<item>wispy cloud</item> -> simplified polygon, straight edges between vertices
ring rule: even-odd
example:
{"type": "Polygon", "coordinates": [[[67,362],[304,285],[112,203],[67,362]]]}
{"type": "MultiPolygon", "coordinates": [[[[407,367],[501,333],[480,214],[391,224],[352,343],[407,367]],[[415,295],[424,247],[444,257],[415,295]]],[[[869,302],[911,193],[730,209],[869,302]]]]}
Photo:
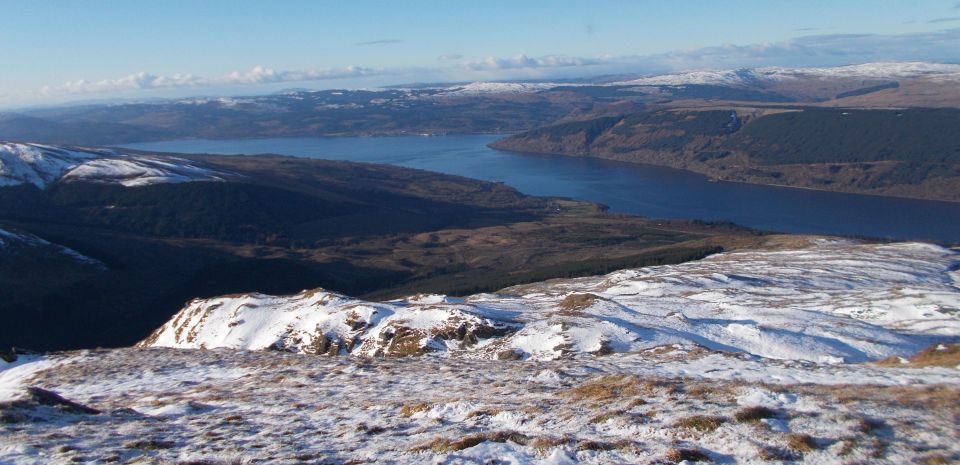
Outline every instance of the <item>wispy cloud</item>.
{"type": "Polygon", "coordinates": [[[795,29],[795,31],[800,32],[808,32],[821,30],[821,28],[815,27],[805,27],[803,28],[799,28],[795,29]]]}
{"type": "Polygon", "coordinates": [[[559,55],[552,55],[540,57],[529,57],[525,55],[517,55],[509,58],[503,58],[490,56],[478,61],[473,61],[465,63],[461,66],[466,69],[476,71],[504,70],[519,69],[550,68],[557,68],[580,67],[594,65],[602,63],[600,59],[571,57],[559,55]]]}
{"type": "Polygon", "coordinates": [[[940,18],[931,19],[926,22],[932,24],[960,21],[960,17],[942,17],[940,18]]]}
{"type": "Polygon", "coordinates": [[[355,43],[354,45],[359,46],[384,45],[401,43],[404,41],[400,39],[378,39],[380,40],[375,40],[355,43]]]}
{"type": "Polygon", "coordinates": [[[439,56],[438,55],[438,60],[443,61],[454,61],[463,58],[463,55],[459,54],[443,54],[439,56]]]}
{"type": "Polygon", "coordinates": [[[332,80],[387,74],[389,71],[353,66],[300,71],[277,71],[271,68],[260,66],[256,66],[248,71],[235,71],[222,76],[210,78],[187,74],[175,74],[168,76],[158,75],[142,72],[115,79],[110,79],[95,81],[80,80],[67,82],[57,86],[46,86],[40,89],[39,93],[44,96],[117,92],[142,90],[241,85],[332,80]]]}

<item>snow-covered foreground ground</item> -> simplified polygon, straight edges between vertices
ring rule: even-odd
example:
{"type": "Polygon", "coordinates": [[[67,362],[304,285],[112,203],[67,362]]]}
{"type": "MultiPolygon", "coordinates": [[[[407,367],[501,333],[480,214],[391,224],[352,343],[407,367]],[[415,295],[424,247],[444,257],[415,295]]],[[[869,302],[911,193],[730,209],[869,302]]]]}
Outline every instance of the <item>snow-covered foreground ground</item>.
{"type": "Polygon", "coordinates": [[[264,351],[152,349],[120,349],[56,355],[21,366],[1,392],[14,392],[26,386],[39,386],[101,411],[94,416],[38,404],[21,394],[20,399],[0,404],[0,463],[27,464],[87,463],[385,463],[544,464],[673,463],[697,457],[719,463],[765,463],[789,458],[802,463],[949,463],[960,456],[957,419],[960,414],[960,373],[954,368],[914,368],[861,365],[815,365],[671,346],[635,354],[585,355],[554,361],[505,361],[436,357],[379,358],[327,357],[264,351]]]}
{"type": "Polygon", "coordinates": [[[604,276],[551,281],[505,289],[497,294],[479,294],[462,299],[439,296],[418,296],[388,303],[367,302],[319,290],[281,297],[253,294],[193,301],[141,345],[166,347],[268,349],[308,353],[400,356],[439,353],[460,358],[548,360],[571,354],[633,352],[671,344],[695,344],[717,350],[741,352],[767,358],[835,363],[862,362],[912,354],[936,342],[960,338],[960,289],[958,285],[960,254],[941,247],[921,243],[861,244],[845,241],[816,239],[786,248],[718,254],[696,262],[615,272],[604,276]]]}
{"type": "Polygon", "coordinates": [[[953,463],[960,458],[960,347],[957,342],[958,275],[955,251],[917,243],[881,245],[773,237],[770,249],[720,254],[698,262],[617,272],[604,276],[537,283],[461,299],[426,295],[387,303],[365,302],[317,290],[286,297],[247,295],[194,301],[143,344],[149,347],[54,354],[0,365],[0,463],[329,463],[599,464],[618,463],[763,463],[788,460],[804,463],[953,463]],[[101,412],[82,413],[26,390],[41,387],[101,412]]]}

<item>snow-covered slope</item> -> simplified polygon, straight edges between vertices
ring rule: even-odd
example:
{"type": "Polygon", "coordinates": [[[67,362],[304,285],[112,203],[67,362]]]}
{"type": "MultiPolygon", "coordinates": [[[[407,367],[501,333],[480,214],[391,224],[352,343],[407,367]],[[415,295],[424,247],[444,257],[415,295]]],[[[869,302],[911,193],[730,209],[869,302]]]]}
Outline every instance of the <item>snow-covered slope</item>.
{"type": "Polygon", "coordinates": [[[400,356],[435,353],[468,358],[517,358],[543,360],[579,353],[633,352],[674,344],[695,344],[712,349],[743,352],[767,358],[828,362],[855,362],[912,354],[939,338],[960,338],[960,291],[955,270],[960,254],[941,247],[916,243],[880,245],[817,240],[802,248],[726,253],[685,264],[619,271],[605,276],[553,281],[510,288],[498,294],[480,294],[461,299],[438,296],[421,296],[384,303],[366,302],[319,290],[283,297],[252,294],[193,301],[140,345],[191,348],[271,349],[307,353],[400,356]]]}
{"type": "Polygon", "coordinates": [[[131,186],[177,182],[222,180],[227,173],[197,166],[194,162],[179,158],[138,155],[103,149],[70,148],[38,144],[0,142],[0,187],[23,184],[33,184],[41,188],[58,181],[79,181],[113,183],[131,186]]]}
{"type": "Polygon", "coordinates": [[[59,244],[55,244],[30,233],[0,229],[0,260],[3,260],[3,253],[7,252],[18,253],[18,251],[29,248],[31,260],[36,260],[40,257],[34,253],[39,249],[44,249],[58,255],[67,257],[84,265],[88,265],[100,269],[106,269],[106,265],[100,261],[82,254],[68,247],[59,244]]]}
{"type": "Polygon", "coordinates": [[[653,76],[615,83],[619,85],[677,85],[706,84],[736,86],[745,86],[789,80],[808,79],[894,79],[925,77],[960,81],[960,65],[919,62],[879,62],[837,67],[819,68],[793,68],[773,67],[731,70],[703,70],[653,76]]]}

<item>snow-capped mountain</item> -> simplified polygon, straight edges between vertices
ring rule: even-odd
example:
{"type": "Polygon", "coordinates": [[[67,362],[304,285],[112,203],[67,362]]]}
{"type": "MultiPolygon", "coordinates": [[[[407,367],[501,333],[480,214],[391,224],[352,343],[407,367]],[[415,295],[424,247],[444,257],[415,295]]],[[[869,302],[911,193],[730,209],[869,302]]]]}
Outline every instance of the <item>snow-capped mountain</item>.
{"type": "Polygon", "coordinates": [[[198,166],[192,161],[174,157],[161,157],[123,153],[118,151],[103,149],[77,148],[25,143],[0,142],[0,187],[23,184],[33,184],[41,188],[58,181],[82,181],[120,184],[126,186],[195,181],[214,181],[223,180],[227,173],[198,166]]]}
{"type": "Polygon", "coordinates": [[[728,70],[701,70],[652,76],[613,83],[617,85],[637,85],[664,86],[702,84],[734,86],[745,86],[801,79],[897,79],[927,77],[948,80],[960,80],[960,65],[922,62],[878,62],[836,67],[812,68],[797,68],[771,67],[728,70]]]}
{"type": "Polygon", "coordinates": [[[497,294],[480,294],[461,299],[439,296],[422,296],[382,303],[366,302],[319,290],[281,297],[253,294],[193,301],[140,345],[189,348],[230,348],[370,356],[403,356],[433,353],[466,358],[548,360],[579,353],[633,352],[674,344],[695,344],[715,350],[742,352],[766,358],[836,363],[865,361],[915,353],[938,338],[960,337],[960,272],[955,271],[960,254],[942,247],[916,243],[881,245],[819,240],[795,249],[722,253],[697,262],[620,271],[603,276],[553,281],[509,288],[497,294]]]}
{"type": "Polygon", "coordinates": [[[439,95],[446,96],[471,96],[487,94],[515,94],[537,92],[562,85],[548,82],[527,83],[505,82],[474,82],[465,85],[448,87],[444,87],[439,95]]]}

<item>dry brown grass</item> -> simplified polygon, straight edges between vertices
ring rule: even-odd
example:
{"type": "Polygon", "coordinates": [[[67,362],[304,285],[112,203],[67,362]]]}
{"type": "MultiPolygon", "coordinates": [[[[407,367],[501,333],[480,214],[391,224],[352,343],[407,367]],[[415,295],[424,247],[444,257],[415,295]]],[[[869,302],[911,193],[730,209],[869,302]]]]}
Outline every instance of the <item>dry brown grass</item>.
{"type": "Polygon", "coordinates": [[[862,418],[857,421],[856,429],[860,432],[867,434],[874,434],[887,426],[883,420],[871,418],[862,418]]]}
{"type": "Polygon", "coordinates": [[[649,387],[642,382],[636,376],[620,375],[607,375],[590,381],[561,393],[563,395],[580,399],[597,400],[609,400],[615,398],[621,398],[634,397],[649,392],[649,387]]]}
{"type": "Polygon", "coordinates": [[[921,457],[915,462],[919,465],[948,465],[957,463],[954,459],[947,455],[941,454],[932,454],[921,457]]]}
{"type": "Polygon", "coordinates": [[[560,314],[577,315],[580,311],[588,308],[598,301],[605,300],[601,297],[591,293],[584,293],[580,294],[572,294],[568,295],[562,300],[558,306],[561,310],[560,314]]]}
{"type": "Polygon", "coordinates": [[[907,407],[924,410],[941,412],[953,415],[960,415],[960,404],[956,401],[960,396],[960,386],[947,385],[880,386],[845,385],[806,385],[792,387],[792,393],[829,398],[834,402],[846,404],[856,402],[869,402],[883,404],[893,407],[907,407]]]}
{"type": "Polygon", "coordinates": [[[589,420],[590,423],[595,424],[603,423],[612,419],[617,418],[622,416],[627,412],[624,410],[615,410],[613,411],[605,412],[600,414],[593,417],[589,420]]]}
{"type": "Polygon", "coordinates": [[[583,451],[587,450],[592,451],[606,451],[613,450],[617,447],[612,443],[604,441],[588,440],[579,440],[576,445],[577,450],[583,451]]]}
{"type": "Polygon", "coordinates": [[[469,412],[465,417],[465,419],[469,419],[481,417],[488,417],[496,415],[502,411],[495,408],[481,408],[469,412]]]}
{"type": "Polygon", "coordinates": [[[777,412],[769,408],[761,406],[749,406],[751,407],[746,407],[739,410],[733,415],[736,421],[741,423],[752,422],[757,422],[763,419],[774,418],[777,414],[777,412]]]}
{"type": "Polygon", "coordinates": [[[928,367],[932,366],[945,367],[953,367],[960,366],[960,343],[956,344],[943,344],[930,347],[918,353],[909,359],[911,366],[918,367],[928,367]]]}
{"type": "Polygon", "coordinates": [[[565,445],[571,442],[571,438],[561,437],[538,436],[530,440],[527,445],[532,448],[542,451],[565,445]]]}
{"type": "Polygon", "coordinates": [[[796,452],[803,453],[818,449],[819,448],[815,438],[808,434],[798,433],[792,433],[787,435],[787,447],[788,449],[796,452]]]}
{"type": "Polygon", "coordinates": [[[799,459],[798,455],[791,451],[777,447],[771,446],[763,446],[757,449],[758,458],[765,461],[791,461],[799,459]]]}
{"type": "Polygon", "coordinates": [[[722,416],[702,415],[693,415],[679,420],[675,423],[675,427],[694,429],[700,431],[712,431],[718,428],[728,420],[722,416]]]}
{"type": "Polygon", "coordinates": [[[400,411],[400,415],[408,418],[412,416],[417,413],[425,411],[430,409],[432,405],[425,403],[419,403],[415,404],[407,404],[402,406],[400,411]]]}
{"type": "Polygon", "coordinates": [[[674,448],[667,451],[666,457],[669,461],[674,462],[689,461],[693,462],[710,461],[710,457],[705,453],[699,449],[685,448],[674,448]]]}
{"type": "Polygon", "coordinates": [[[498,432],[481,433],[468,435],[457,439],[441,438],[437,438],[414,447],[412,451],[421,451],[430,450],[438,453],[442,453],[463,450],[487,441],[500,443],[511,442],[521,445],[527,445],[530,441],[529,437],[520,433],[509,431],[496,431],[498,432]]]}
{"type": "Polygon", "coordinates": [[[932,367],[953,367],[960,366],[960,344],[935,344],[906,359],[906,364],[899,357],[893,356],[873,363],[877,365],[891,367],[913,368],[932,367]]]}

